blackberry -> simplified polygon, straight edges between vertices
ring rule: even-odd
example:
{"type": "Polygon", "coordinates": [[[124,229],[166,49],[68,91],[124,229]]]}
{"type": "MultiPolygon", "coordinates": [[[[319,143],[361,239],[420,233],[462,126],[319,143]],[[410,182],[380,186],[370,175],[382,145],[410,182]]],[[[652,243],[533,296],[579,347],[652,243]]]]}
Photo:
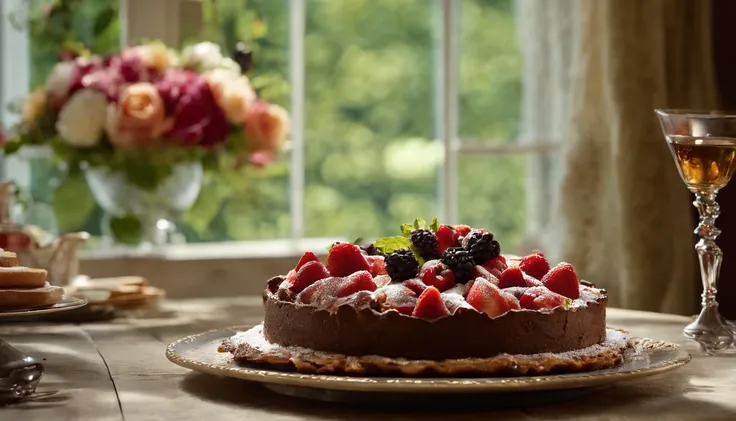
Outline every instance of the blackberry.
{"type": "Polygon", "coordinates": [[[468,251],[460,247],[453,247],[445,250],[441,259],[444,264],[453,272],[458,283],[463,283],[472,280],[475,263],[473,258],[468,251]]]}
{"type": "Polygon", "coordinates": [[[468,251],[473,258],[476,265],[480,265],[496,257],[500,254],[500,244],[494,240],[494,236],[493,233],[474,230],[464,237],[462,243],[463,248],[468,251]]]}
{"type": "Polygon", "coordinates": [[[431,231],[424,229],[414,229],[410,235],[410,241],[424,260],[432,260],[438,258],[437,252],[438,242],[437,236],[431,231]]]}
{"type": "Polygon", "coordinates": [[[385,268],[392,281],[400,282],[406,280],[416,277],[418,275],[419,265],[417,260],[411,250],[407,249],[399,249],[385,257],[385,268]]]}
{"type": "Polygon", "coordinates": [[[373,243],[366,245],[361,245],[360,247],[361,249],[364,253],[365,254],[369,256],[375,256],[380,255],[382,254],[378,251],[373,243]]]}

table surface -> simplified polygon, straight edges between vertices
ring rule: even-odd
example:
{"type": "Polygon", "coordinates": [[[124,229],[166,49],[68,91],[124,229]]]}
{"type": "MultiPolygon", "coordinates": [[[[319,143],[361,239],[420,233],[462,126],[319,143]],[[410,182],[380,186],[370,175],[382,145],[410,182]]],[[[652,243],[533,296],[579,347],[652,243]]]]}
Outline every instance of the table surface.
{"type": "Polygon", "coordinates": [[[684,317],[614,309],[609,309],[608,317],[609,325],[628,329],[634,335],[683,343],[693,355],[693,362],[680,369],[654,377],[616,384],[596,391],[580,399],[518,409],[489,409],[481,405],[459,408],[448,399],[447,406],[437,408],[364,406],[354,407],[302,400],[277,395],[254,383],[195,373],[170,363],[164,355],[165,346],[178,338],[202,331],[234,325],[257,324],[262,318],[260,297],[168,301],[159,313],[142,317],[78,325],[41,324],[0,325],[0,336],[17,348],[43,361],[47,371],[37,391],[57,393],[0,409],[0,419],[29,421],[142,420],[201,420],[210,417],[218,421],[241,420],[380,420],[384,421],[461,419],[466,421],[497,419],[506,420],[640,420],[736,420],[736,360],[729,356],[713,357],[704,356],[682,338],[681,330],[688,320],[684,317]]]}

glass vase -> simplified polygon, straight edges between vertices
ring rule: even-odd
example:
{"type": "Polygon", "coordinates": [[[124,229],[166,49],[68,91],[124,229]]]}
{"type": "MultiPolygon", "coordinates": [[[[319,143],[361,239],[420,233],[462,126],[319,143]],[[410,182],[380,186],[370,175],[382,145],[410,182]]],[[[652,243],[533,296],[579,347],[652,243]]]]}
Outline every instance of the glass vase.
{"type": "Polygon", "coordinates": [[[195,202],[201,189],[203,176],[203,169],[200,162],[191,162],[175,165],[170,175],[164,179],[153,189],[145,190],[129,182],[124,173],[104,167],[88,167],[84,169],[84,175],[93,197],[106,214],[102,222],[102,231],[105,236],[120,244],[135,245],[141,247],[183,243],[185,237],[178,232],[174,221],[183,212],[189,209],[195,202]]]}

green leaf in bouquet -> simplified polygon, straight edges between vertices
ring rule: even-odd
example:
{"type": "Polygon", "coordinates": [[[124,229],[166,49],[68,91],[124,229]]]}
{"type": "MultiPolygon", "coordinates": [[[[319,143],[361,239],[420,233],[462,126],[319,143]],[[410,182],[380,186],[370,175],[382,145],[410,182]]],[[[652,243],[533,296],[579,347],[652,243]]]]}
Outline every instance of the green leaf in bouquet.
{"type": "Polygon", "coordinates": [[[140,243],[142,237],[143,229],[142,224],[139,218],[133,215],[127,215],[122,217],[111,217],[109,225],[111,233],[117,241],[123,244],[135,245],[140,243]]]}
{"type": "Polygon", "coordinates": [[[4,147],[4,151],[6,155],[11,155],[16,153],[23,145],[24,144],[20,141],[16,140],[17,141],[12,141],[5,144],[4,147]]]}
{"type": "Polygon", "coordinates": [[[152,163],[145,159],[139,159],[129,158],[124,160],[124,173],[127,181],[136,186],[146,191],[152,192],[156,190],[166,178],[173,173],[173,169],[172,165],[152,163]]]}
{"type": "Polygon", "coordinates": [[[196,233],[200,238],[207,230],[211,223],[217,216],[221,210],[224,199],[230,189],[226,186],[216,180],[216,176],[205,182],[201,191],[194,205],[182,216],[182,220],[189,225],[196,233]]]}
{"type": "Polygon", "coordinates": [[[95,207],[95,201],[90,192],[82,175],[77,173],[77,174],[64,177],[60,185],[55,188],[52,193],[52,206],[61,232],[69,232],[81,229],[81,228],[94,211],[95,207]]]}
{"type": "Polygon", "coordinates": [[[114,17],[116,16],[116,12],[113,7],[108,7],[103,10],[97,14],[96,18],[95,18],[93,31],[95,36],[98,37],[102,35],[106,31],[113,21],[114,17]]]}

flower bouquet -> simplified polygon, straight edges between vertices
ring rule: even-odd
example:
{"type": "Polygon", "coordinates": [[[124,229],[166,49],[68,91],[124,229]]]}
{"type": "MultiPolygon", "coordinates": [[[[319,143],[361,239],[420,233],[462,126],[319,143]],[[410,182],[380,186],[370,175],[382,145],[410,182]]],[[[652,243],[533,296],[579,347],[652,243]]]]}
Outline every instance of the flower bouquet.
{"type": "Polygon", "coordinates": [[[161,231],[175,214],[191,207],[199,193],[203,170],[219,170],[225,164],[266,166],[277,158],[288,132],[288,113],[282,108],[259,99],[244,71],[250,67],[249,56],[225,57],[216,44],[206,42],[193,45],[176,52],[157,41],[124,49],[120,54],[104,57],[83,54],[71,57],[56,64],[44,86],[32,93],[21,106],[21,120],[4,146],[6,154],[11,154],[28,145],[49,145],[70,173],[82,172],[95,199],[111,218],[108,225],[117,240],[165,242],[159,238],[136,238],[136,232],[161,231]]]}

